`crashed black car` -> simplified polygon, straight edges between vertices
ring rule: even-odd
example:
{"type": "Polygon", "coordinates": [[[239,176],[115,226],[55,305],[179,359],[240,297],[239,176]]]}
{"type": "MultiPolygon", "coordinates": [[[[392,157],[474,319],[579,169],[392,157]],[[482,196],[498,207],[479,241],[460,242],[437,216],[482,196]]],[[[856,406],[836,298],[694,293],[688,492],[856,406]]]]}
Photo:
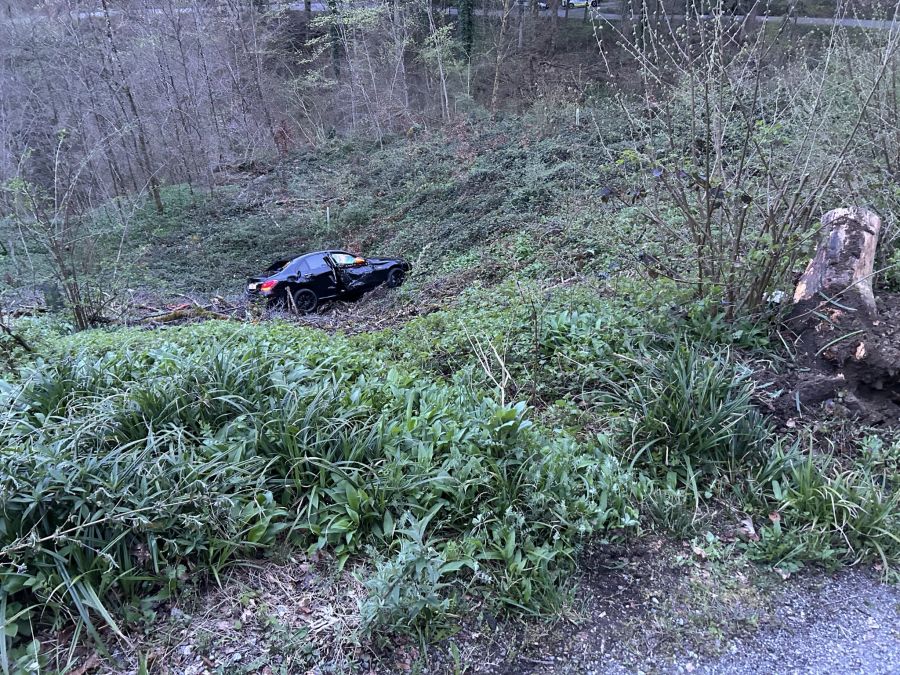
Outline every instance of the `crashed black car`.
{"type": "Polygon", "coordinates": [[[301,313],[312,313],[323,301],[336,299],[355,300],[382,284],[392,288],[400,286],[411,266],[407,261],[397,258],[365,258],[340,250],[328,250],[305,254],[293,259],[277,261],[264,271],[266,275],[248,278],[247,292],[250,296],[268,299],[270,304],[285,306],[301,313]]]}

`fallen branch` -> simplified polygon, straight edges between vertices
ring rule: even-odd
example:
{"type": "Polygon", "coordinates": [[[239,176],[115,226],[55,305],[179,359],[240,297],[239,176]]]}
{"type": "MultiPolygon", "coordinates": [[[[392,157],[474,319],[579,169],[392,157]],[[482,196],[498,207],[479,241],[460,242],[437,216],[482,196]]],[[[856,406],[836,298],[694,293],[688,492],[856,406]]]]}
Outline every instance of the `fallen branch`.
{"type": "Polygon", "coordinates": [[[29,353],[34,353],[34,351],[28,343],[20,336],[14,332],[7,326],[4,323],[0,322],[0,329],[18,344],[24,350],[29,353]]]}
{"type": "Polygon", "coordinates": [[[165,313],[144,317],[143,321],[159,323],[170,323],[184,319],[201,318],[209,318],[228,319],[233,318],[226,314],[202,307],[198,306],[193,308],[189,307],[176,309],[165,313]]]}

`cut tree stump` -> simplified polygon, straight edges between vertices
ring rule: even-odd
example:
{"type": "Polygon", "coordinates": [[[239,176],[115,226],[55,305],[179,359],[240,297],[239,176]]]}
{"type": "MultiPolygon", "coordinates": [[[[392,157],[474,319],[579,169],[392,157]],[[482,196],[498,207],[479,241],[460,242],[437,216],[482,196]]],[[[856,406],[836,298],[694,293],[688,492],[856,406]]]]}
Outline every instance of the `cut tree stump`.
{"type": "Polygon", "coordinates": [[[830,211],[822,219],[823,233],[818,249],[797,284],[794,295],[794,305],[786,323],[794,334],[798,366],[788,405],[795,408],[823,405],[825,410],[859,418],[869,423],[890,426],[900,426],[900,347],[893,307],[888,313],[887,321],[880,317],[872,285],[875,256],[881,222],[876,214],[861,208],[843,208],[830,211]]]}
{"type": "Polygon", "coordinates": [[[876,214],[861,208],[842,208],[830,211],[823,216],[822,222],[825,235],[814,257],[810,262],[796,287],[794,298],[795,305],[817,304],[823,300],[829,300],[865,313],[870,319],[878,315],[872,285],[874,262],[881,221],[876,214]]]}

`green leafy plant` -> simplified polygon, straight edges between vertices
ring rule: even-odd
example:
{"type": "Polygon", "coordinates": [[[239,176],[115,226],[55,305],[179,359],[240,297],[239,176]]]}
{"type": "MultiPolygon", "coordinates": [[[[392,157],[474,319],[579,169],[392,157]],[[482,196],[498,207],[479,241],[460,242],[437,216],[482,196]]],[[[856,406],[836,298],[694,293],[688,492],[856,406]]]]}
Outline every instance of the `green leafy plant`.
{"type": "Polygon", "coordinates": [[[886,288],[892,291],[896,292],[900,291],[900,246],[896,246],[892,254],[887,258],[886,263],[885,270],[883,274],[883,283],[886,288]]]}
{"type": "MultiPolygon", "coordinates": [[[[580,536],[637,525],[630,474],[602,447],[579,443],[567,435],[550,435],[529,419],[526,404],[503,405],[462,378],[447,383],[388,367],[375,352],[363,353],[346,339],[297,332],[285,326],[241,327],[214,322],[168,332],[154,344],[139,333],[123,350],[111,351],[105,334],[88,335],[77,342],[90,350],[70,358],[39,363],[16,383],[0,387],[0,559],[0,591],[8,624],[24,629],[26,621],[81,625],[98,641],[101,624],[117,633],[146,598],[167,598],[194,575],[218,575],[239,557],[264,554],[280,543],[333,551],[340,564],[372,547],[388,557],[375,579],[397,580],[396,590],[373,586],[373,596],[384,600],[370,620],[414,627],[429,613],[444,611],[457,584],[471,585],[475,567],[483,573],[471,587],[504,611],[537,612],[557,602],[580,536]]],[[[28,638],[27,633],[7,637],[11,648],[28,638]]]]}
{"type": "Polygon", "coordinates": [[[759,532],[759,541],[749,542],[746,550],[752,558],[770,561],[783,568],[788,564],[796,568],[805,562],[814,561],[830,566],[867,561],[879,562],[885,574],[895,574],[900,558],[900,497],[890,482],[885,483],[885,475],[873,470],[870,439],[870,450],[849,467],[830,454],[801,453],[797,444],[786,447],[776,446],[769,460],[759,468],[745,487],[744,498],[749,508],[759,514],[764,523],[759,532]]]}
{"type": "MultiPolygon", "coordinates": [[[[899,43],[894,35],[868,43],[861,58],[849,31],[836,27],[829,38],[812,46],[820,67],[810,67],[807,58],[782,58],[789,46],[803,54],[803,45],[792,44],[788,21],[772,31],[739,28],[743,36],[735,40],[733,19],[721,3],[685,2],[685,30],[672,31],[667,22],[648,22],[633,34],[619,34],[614,42],[630,56],[640,84],[637,95],[629,78],[617,97],[636,141],[622,153],[615,146],[607,148],[610,156],[619,156],[620,175],[600,198],[640,207],[640,219],[651,223],[663,236],[665,263],[654,262],[652,270],[695,289],[698,300],[720,295],[728,319],[755,313],[764,307],[767,293],[783,287],[796,263],[805,255],[818,227],[818,214],[827,208],[827,200],[841,194],[838,177],[854,170],[854,162],[870,150],[850,151],[865,129],[885,126],[873,103],[880,98],[895,102],[896,93],[890,86],[899,43]],[[852,83],[852,96],[842,94],[848,80],[852,83]]],[[[880,151],[894,131],[878,129],[869,143],[880,151]]]]}
{"type": "Polygon", "coordinates": [[[427,539],[427,526],[442,505],[438,505],[422,518],[418,519],[408,513],[403,516],[395,535],[400,547],[391,559],[377,562],[375,572],[365,582],[369,595],[360,608],[364,631],[371,633],[379,628],[395,630],[415,630],[424,641],[441,628],[441,621],[454,603],[453,580],[464,567],[476,572],[477,564],[471,559],[447,560],[447,550],[441,551],[440,542],[427,539]]]}
{"type": "MultiPolygon", "coordinates": [[[[599,407],[615,416],[626,454],[634,466],[639,466],[653,475],[664,476],[673,470],[681,483],[691,486],[696,496],[700,486],[722,475],[731,476],[744,467],[760,460],[768,434],[764,422],[751,402],[754,386],[747,371],[731,363],[728,350],[721,350],[708,354],[679,340],[669,352],[642,352],[633,357],[620,356],[632,374],[606,377],[606,387],[596,395],[599,407]]],[[[616,365],[612,372],[622,369],[616,365]]]]}
{"type": "MultiPolygon", "coordinates": [[[[650,520],[656,528],[678,539],[689,540],[696,535],[707,525],[708,518],[703,514],[698,512],[694,497],[689,491],[668,486],[663,487],[655,486],[643,502],[643,507],[650,520]]],[[[677,480],[676,474],[671,474],[673,484],[677,480]]]]}

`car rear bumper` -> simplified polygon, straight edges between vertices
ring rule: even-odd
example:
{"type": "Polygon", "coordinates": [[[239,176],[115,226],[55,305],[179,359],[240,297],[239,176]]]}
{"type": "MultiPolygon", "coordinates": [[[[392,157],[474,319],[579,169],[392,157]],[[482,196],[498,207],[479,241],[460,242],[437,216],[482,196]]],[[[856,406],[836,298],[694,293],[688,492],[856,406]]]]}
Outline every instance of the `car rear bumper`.
{"type": "Polygon", "coordinates": [[[260,284],[267,279],[263,277],[248,278],[244,291],[249,299],[271,299],[276,296],[280,284],[267,292],[259,289],[260,284]]]}

